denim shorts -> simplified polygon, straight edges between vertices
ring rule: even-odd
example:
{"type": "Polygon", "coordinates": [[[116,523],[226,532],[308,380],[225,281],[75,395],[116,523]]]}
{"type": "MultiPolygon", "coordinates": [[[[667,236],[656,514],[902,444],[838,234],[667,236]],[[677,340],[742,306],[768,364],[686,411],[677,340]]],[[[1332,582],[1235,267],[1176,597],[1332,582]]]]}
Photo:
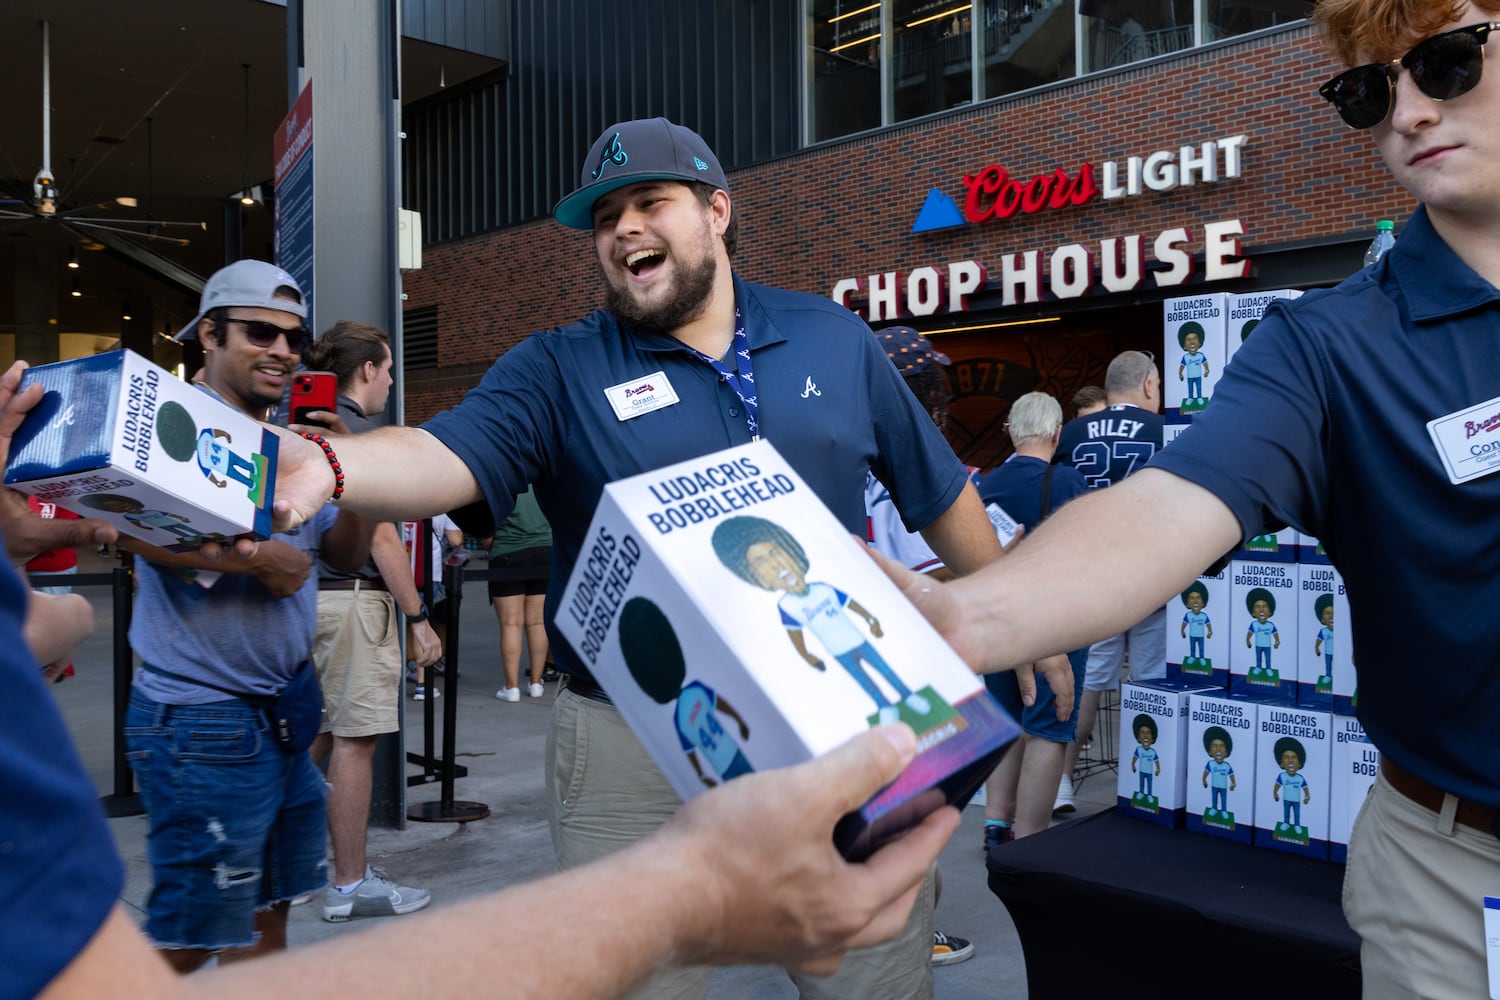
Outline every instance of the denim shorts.
{"type": "Polygon", "coordinates": [[[149,821],[147,847],[153,874],[145,930],[159,948],[217,950],[253,945],[256,911],[327,886],[325,782],[306,752],[288,753],[272,737],[261,712],[237,699],[185,706],[161,704],[132,689],[124,727],[127,755],[138,781],[149,821]]]}
{"type": "Polygon", "coordinates": [[[1045,678],[1039,670],[1036,674],[1037,697],[1034,706],[1023,707],[1015,671],[1008,671],[985,674],[983,678],[987,688],[996,698],[1007,712],[1020,723],[1024,732],[1036,738],[1059,743],[1070,743],[1076,738],[1077,718],[1085,674],[1088,651],[1082,648],[1068,654],[1074,682],[1074,700],[1070,718],[1065,722],[1058,720],[1055,711],[1055,696],[1045,678]]]}

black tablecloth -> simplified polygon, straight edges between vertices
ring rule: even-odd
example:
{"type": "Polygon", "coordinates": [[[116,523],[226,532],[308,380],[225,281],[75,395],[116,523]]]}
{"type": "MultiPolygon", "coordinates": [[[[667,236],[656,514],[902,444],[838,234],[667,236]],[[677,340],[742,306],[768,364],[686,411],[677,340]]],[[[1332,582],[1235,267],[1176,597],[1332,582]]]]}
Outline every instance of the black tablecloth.
{"type": "Polygon", "coordinates": [[[1140,822],[1107,810],[989,851],[989,886],[1011,913],[1024,949],[1031,998],[1146,997],[1156,1000],[1196,996],[1222,1000],[1227,997],[1357,999],[1360,995],[1359,941],[1339,908],[1344,866],[1140,822]]]}

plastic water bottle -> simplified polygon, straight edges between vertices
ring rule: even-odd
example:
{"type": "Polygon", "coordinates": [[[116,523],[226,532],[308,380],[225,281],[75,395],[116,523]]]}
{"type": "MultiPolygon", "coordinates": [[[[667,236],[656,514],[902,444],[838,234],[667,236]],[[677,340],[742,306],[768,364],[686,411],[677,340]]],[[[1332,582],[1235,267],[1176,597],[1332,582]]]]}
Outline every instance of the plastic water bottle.
{"type": "Polygon", "coordinates": [[[1364,256],[1364,265],[1367,267],[1375,263],[1388,251],[1394,246],[1395,239],[1394,232],[1394,224],[1392,220],[1378,220],[1377,225],[1377,234],[1367,249],[1364,256]]]}

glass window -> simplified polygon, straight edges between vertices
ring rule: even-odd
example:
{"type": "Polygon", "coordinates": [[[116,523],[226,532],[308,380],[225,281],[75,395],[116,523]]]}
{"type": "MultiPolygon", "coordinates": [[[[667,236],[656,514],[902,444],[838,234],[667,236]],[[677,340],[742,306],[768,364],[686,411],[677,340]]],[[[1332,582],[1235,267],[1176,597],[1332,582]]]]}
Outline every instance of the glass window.
{"type": "Polygon", "coordinates": [[[881,126],[881,69],[882,41],[881,26],[882,4],[859,0],[809,0],[810,23],[809,76],[811,91],[809,105],[811,141],[816,142],[881,126]]]}
{"type": "Polygon", "coordinates": [[[1301,6],[1295,2],[1276,5],[1265,2],[1235,3],[1222,0],[1208,0],[1204,25],[1204,41],[1208,42],[1298,20],[1310,14],[1311,5],[1301,6]],[[1278,6],[1282,9],[1272,9],[1278,6]]]}
{"type": "Polygon", "coordinates": [[[972,47],[972,4],[950,0],[894,0],[892,27],[894,36],[893,91],[893,117],[896,122],[970,103],[973,98],[972,47]]]}
{"type": "Polygon", "coordinates": [[[1086,51],[1085,71],[1090,72],[1158,56],[1190,47],[1193,43],[1193,23],[1192,0],[1079,0],[1079,11],[1086,51]]]}
{"type": "Polygon", "coordinates": [[[1075,33],[1071,2],[1060,0],[980,0],[978,18],[982,26],[981,43],[983,74],[983,98],[990,98],[1075,76],[1075,33]]]}

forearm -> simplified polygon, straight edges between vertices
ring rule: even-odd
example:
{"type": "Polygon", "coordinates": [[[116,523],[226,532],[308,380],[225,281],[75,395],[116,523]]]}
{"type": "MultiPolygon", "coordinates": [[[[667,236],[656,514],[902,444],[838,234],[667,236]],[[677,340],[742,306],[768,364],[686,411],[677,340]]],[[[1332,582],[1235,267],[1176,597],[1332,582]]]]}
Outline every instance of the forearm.
{"type": "Polygon", "coordinates": [[[224,965],[206,974],[180,977],[170,972],[119,906],[75,962],[43,994],[44,1000],[70,1000],[107,995],[216,1000],[257,1000],[265,995],[268,977],[283,985],[283,996],[290,998],[322,996],[317,984],[343,980],[371,983],[374,997],[432,997],[436,981],[442,995],[488,995],[495,986],[495,950],[520,929],[533,926],[541,914],[587,944],[584,948],[547,949],[506,971],[505,996],[517,998],[605,998],[619,996],[677,958],[678,942],[695,940],[693,921],[710,922],[693,908],[702,895],[670,857],[642,845],[614,855],[608,865],[594,865],[421,914],[423,939],[446,942],[437,980],[432,965],[410,961],[411,928],[392,925],[371,928],[309,948],[281,952],[247,963],[224,965]]]}
{"type": "Polygon", "coordinates": [[[93,631],[93,615],[91,604],[79,594],[57,595],[32,592],[23,627],[24,640],[39,664],[46,665],[69,659],[78,647],[93,631]]]}
{"type": "Polygon", "coordinates": [[[375,528],[370,544],[370,555],[387,589],[404,615],[411,616],[417,614],[423,606],[422,598],[415,585],[407,551],[394,524],[390,522],[380,522],[375,528]]]}
{"type": "Polygon", "coordinates": [[[447,512],[482,498],[477,483],[462,459],[431,435],[421,429],[388,426],[355,436],[330,438],[345,476],[345,491],[339,503],[341,509],[349,509],[381,521],[414,520],[447,512]]]}
{"type": "Polygon", "coordinates": [[[1075,500],[1057,512],[1000,563],[949,585],[959,600],[958,617],[972,630],[968,640],[984,659],[984,670],[1003,669],[1065,650],[1076,649],[1126,629],[1148,615],[1240,541],[1240,528],[1231,511],[1211,493],[1170,473],[1147,468],[1121,484],[1075,500]]]}
{"type": "Polygon", "coordinates": [[[185,570],[209,570],[222,573],[253,575],[257,568],[256,558],[252,555],[238,553],[230,548],[225,548],[217,558],[209,559],[198,549],[175,552],[129,536],[120,536],[117,543],[118,548],[154,564],[168,569],[185,570]]]}
{"type": "Polygon", "coordinates": [[[1004,553],[973,483],[966,483],[962,492],[945,512],[920,531],[923,538],[949,569],[957,576],[966,576],[1001,558],[1004,553]]]}

